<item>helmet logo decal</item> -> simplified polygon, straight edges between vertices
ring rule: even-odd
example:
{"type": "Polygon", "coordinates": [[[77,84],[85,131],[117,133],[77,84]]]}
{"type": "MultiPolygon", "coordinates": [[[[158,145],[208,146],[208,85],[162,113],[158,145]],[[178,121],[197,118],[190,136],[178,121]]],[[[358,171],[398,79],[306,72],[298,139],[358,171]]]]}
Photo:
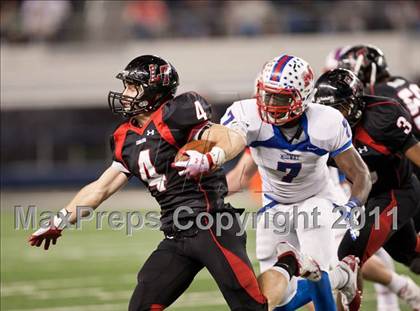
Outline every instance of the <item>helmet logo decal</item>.
{"type": "Polygon", "coordinates": [[[160,73],[158,74],[156,73],[157,65],[155,64],[150,64],[149,67],[150,76],[149,81],[150,84],[155,83],[162,81],[163,86],[169,85],[169,81],[170,67],[168,64],[162,65],[159,68],[160,73]]]}
{"type": "Polygon", "coordinates": [[[310,84],[314,77],[314,75],[312,69],[309,67],[307,68],[308,70],[304,72],[303,71],[302,78],[304,82],[304,86],[305,88],[310,84]]]}

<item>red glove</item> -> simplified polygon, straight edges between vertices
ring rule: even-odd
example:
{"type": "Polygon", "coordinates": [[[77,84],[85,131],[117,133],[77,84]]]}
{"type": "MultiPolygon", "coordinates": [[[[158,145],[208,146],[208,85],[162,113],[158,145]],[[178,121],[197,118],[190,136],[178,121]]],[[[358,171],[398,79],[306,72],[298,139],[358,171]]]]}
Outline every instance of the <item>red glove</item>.
{"type": "Polygon", "coordinates": [[[58,213],[58,215],[53,218],[52,224],[45,228],[41,228],[36,231],[29,237],[28,241],[31,246],[35,246],[40,247],[45,238],[44,250],[48,250],[51,240],[53,245],[55,245],[57,240],[60,236],[65,226],[63,226],[63,221],[62,217],[68,214],[67,210],[63,209],[58,213]]]}

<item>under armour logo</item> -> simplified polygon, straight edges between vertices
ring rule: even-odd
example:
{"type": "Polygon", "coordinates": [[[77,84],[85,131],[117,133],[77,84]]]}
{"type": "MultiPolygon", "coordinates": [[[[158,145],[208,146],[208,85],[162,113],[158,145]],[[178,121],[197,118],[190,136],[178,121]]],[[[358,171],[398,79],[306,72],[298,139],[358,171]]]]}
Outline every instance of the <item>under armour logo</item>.
{"type": "Polygon", "coordinates": [[[154,135],[155,133],[156,132],[152,129],[153,130],[148,130],[147,132],[147,136],[154,135]]]}
{"type": "Polygon", "coordinates": [[[357,148],[360,155],[361,154],[367,152],[368,152],[368,148],[365,146],[357,148]]]}

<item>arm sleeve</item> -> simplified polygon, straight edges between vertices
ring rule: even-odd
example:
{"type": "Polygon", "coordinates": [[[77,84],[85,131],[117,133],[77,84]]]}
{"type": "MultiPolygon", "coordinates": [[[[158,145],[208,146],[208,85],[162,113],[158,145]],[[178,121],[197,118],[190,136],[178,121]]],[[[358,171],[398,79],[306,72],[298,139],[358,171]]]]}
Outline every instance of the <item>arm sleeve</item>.
{"type": "Polygon", "coordinates": [[[211,105],[200,95],[194,92],[187,92],[176,97],[168,104],[164,107],[163,118],[163,122],[168,125],[174,135],[175,139],[182,144],[183,144],[192,139],[200,139],[200,133],[211,124],[212,112],[211,105]]]}
{"type": "Polygon", "coordinates": [[[312,123],[313,125],[310,129],[310,138],[312,143],[328,152],[331,158],[333,158],[343,152],[352,147],[352,133],[351,128],[347,121],[338,110],[328,107],[323,106],[316,110],[317,113],[313,119],[312,123]]]}
{"type": "Polygon", "coordinates": [[[347,150],[352,147],[352,133],[351,128],[348,122],[345,118],[341,116],[342,117],[338,120],[338,124],[335,130],[337,134],[329,142],[330,149],[328,150],[330,153],[330,157],[334,157],[347,150]]]}
{"type": "Polygon", "coordinates": [[[112,153],[112,162],[111,166],[117,170],[124,173],[127,177],[131,177],[132,174],[131,173],[118,158],[116,155],[115,145],[114,136],[111,136],[110,139],[110,146],[112,153]]]}
{"type": "Polygon", "coordinates": [[[235,102],[227,109],[224,115],[220,120],[220,124],[238,132],[246,139],[248,132],[249,123],[247,121],[246,114],[240,102],[235,102]]]}

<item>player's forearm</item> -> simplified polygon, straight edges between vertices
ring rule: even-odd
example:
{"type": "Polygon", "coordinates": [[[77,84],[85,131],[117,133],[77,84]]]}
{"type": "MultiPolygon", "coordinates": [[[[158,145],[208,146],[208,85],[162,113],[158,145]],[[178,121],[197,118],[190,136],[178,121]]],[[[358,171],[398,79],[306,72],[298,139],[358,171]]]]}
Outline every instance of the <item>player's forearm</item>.
{"type": "Polygon", "coordinates": [[[360,173],[353,177],[351,191],[351,197],[356,198],[363,204],[365,203],[369,195],[372,185],[370,174],[365,172],[366,171],[361,171],[360,173]]]}
{"type": "MultiPolygon", "coordinates": [[[[127,183],[128,179],[125,174],[111,166],[95,181],[89,184],[80,190],[72,200],[66,207],[66,211],[71,212],[70,221],[71,223],[75,223],[77,218],[77,207],[88,207],[94,209],[96,209],[99,205],[127,183]]],[[[89,211],[85,208],[80,216],[84,216],[88,215],[89,211]]]]}
{"type": "MultiPolygon", "coordinates": [[[[96,181],[82,188],[65,208],[71,214],[70,218],[70,223],[75,224],[77,217],[77,207],[87,207],[95,209],[104,201],[105,201],[108,196],[107,192],[97,189],[97,184],[96,186],[97,181],[96,181]]],[[[81,215],[79,215],[83,217],[88,215],[88,210],[83,208],[81,215]]]]}
{"type": "Polygon", "coordinates": [[[372,186],[371,175],[370,177],[369,169],[356,150],[353,147],[349,149],[336,156],[334,159],[339,169],[346,175],[347,179],[352,182],[351,192],[351,196],[357,199],[362,205],[366,202],[372,186]]]}
{"type": "MultiPolygon", "coordinates": [[[[224,157],[223,162],[227,162],[235,157],[245,148],[246,144],[244,137],[241,134],[222,125],[214,124],[202,134],[203,139],[211,141],[215,143],[215,147],[221,148],[224,152],[224,157]]],[[[224,163],[218,163],[219,165],[224,163]]]]}

